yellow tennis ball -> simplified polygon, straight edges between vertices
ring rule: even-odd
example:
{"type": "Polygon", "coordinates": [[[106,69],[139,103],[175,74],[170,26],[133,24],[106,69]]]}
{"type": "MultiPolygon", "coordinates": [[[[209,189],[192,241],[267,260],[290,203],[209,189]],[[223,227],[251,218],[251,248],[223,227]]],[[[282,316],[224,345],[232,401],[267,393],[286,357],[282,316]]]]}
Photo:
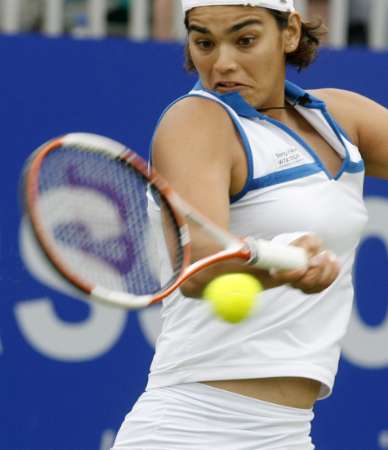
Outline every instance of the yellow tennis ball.
{"type": "Polygon", "coordinates": [[[222,275],[212,280],[205,288],[203,292],[203,298],[209,301],[215,315],[230,323],[237,323],[247,318],[259,301],[259,295],[263,289],[261,283],[252,275],[240,273],[222,275]]]}

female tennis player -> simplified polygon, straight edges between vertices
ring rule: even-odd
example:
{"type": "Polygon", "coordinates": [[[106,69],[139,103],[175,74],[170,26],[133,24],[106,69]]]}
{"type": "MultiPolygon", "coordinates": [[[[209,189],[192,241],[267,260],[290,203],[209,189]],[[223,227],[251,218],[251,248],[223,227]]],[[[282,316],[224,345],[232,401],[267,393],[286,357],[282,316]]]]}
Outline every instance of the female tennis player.
{"type": "MultiPolygon", "coordinates": [[[[346,330],[353,300],[352,271],[356,248],[367,219],[363,198],[364,169],[370,175],[388,178],[388,114],[386,109],[355,93],[330,89],[308,91],[285,80],[286,64],[292,64],[301,69],[312,63],[319,43],[320,27],[302,21],[291,0],[182,0],[187,30],[187,66],[198,73],[200,79],[192,91],[169,106],[159,122],[153,141],[152,163],[182,196],[219,225],[239,235],[268,239],[304,247],[311,257],[308,268],[280,273],[269,273],[237,264],[221,264],[193,277],[163,304],[163,329],[158,340],[146,390],[126,417],[116,438],[113,450],[308,450],[314,448],[310,435],[314,404],[331,394],[340,356],[340,342],[346,330]],[[230,325],[212,316],[205,304],[197,299],[208,281],[221,272],[251,272],[265,284],[261,310],[239,325],[230,325]]],[[[194,259],[214,252],[214,248],[193,229],[194,259]]],[[[150,201],[150,213],[158,230],[162,228],[157,202],[150,201]]],[[[163,274],[168,277],[169,261],[166,248],[161,248],[163,274]]]]}

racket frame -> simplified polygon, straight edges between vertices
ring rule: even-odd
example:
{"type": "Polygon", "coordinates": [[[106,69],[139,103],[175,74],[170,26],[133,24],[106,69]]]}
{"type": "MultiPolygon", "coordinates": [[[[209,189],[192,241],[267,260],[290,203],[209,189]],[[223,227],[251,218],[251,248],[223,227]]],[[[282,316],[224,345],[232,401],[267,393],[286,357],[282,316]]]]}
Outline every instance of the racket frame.
{"type": "MultiPolygon", "coordinates": [[[[50,141],[38,148],[31,156],[26,167],[24,177],[24,191],[25,209],[30,220],[34,234],[47,259],[65,280],[93,299],[111,305],[129,308],[140,308],[160,301],[169,295],[191,276],[204,269],[216,263],[233,259],[239,259],[245,262],[264,268],[269,268],[272,264],[274,249],[273,244],[264,241],[238,238],[216,225],[191,206],[172,189],[167,181],[134,152],[120,143],[105,137],[87,133],[70,133],[50,141]],[[45,227],[39,213],[36,200],[39,195],[39,174],[45,157],[58,148],[66,145],[88,150],[94,154],[99,153],[133,167],[153,186],[157,189],[172,212],[179,231],[179,239],[183,254],[181,268],[174,281],[169,284],[166,288],[152,295],[137,295],[107,289],[102,286],[97,286],[85,281],[65,265],[57,255],[48,233],[45,232],[45,227]],[[191,263],[192,245],[189,230],[188,221],[194,222],[223,246],[224,250],[191,263]],[[262,251],[265,257],[260,260],[262,251]]],[[[284,249],[284,245],[279,247],[280,256],[284,249]]]]}

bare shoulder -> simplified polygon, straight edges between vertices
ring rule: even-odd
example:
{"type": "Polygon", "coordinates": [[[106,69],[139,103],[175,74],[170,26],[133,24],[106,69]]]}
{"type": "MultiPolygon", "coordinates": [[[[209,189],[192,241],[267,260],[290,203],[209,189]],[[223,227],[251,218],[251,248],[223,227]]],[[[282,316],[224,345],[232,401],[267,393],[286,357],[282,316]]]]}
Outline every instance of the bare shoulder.
{"type": "Polygon", "coordinates": [[[171,106],[167,111],[160,122],[157,131],[168,132],[172,127],[174,134],[182,132],[187,133],[205,129],[210,132],[210,135],[217,132],[217,127],[221,126],[226,133],[229,129],[233,129],[232,123],[225,109],[219,104],[213,100],[202,97],[197,97],[194,96],[181,99],[171,106]]]}
{"type": "Polygon", "coordinates": [[[323,89],[309,90],[311,94],[324,101],[328,107],[337,110],[347,109],[351,105],[360,104],[370,101],[367,97],[361,95],[355,92],[347,90],[332,88],[327,88],[323,89]]]}
{"type": "Polygon", "coordinates": [[[380,106],[370,99],[353,91],[331,88],[327,88],[308,91],[314,96],[324,101],[329,112],[350,137],[354,143],[358,144],[359,132],[360,125],[365,120],[365,116],[372,113],[376,107],[380,106]]]}
{"type": "Polygon", "coordinates": [[[183,156],[190,159],[195,157],[200,158],[202,157],[211,158],[212,156],[221,157],[221,151],[224,158],[226,153],[238,140],[234,125],[228,114],[222,106],[213,100],[200,97],[186,97],[173,105],[165,114],[158,125],[153,142],[153,158],[169,156],[173,157],[179,153],[179,159],[183,156]]]}
{"type": "Polygon", "coordinates": [[[386,109],[385,107],[368,97],[352,91],[332,88],[327,89],[311,90],[310,93],[324,101],[329,109],[331,109],[335,112],[341,113],[343,111],[349,113],[351,117],[356,117],[364,115],[376,108],[386,109]]]}

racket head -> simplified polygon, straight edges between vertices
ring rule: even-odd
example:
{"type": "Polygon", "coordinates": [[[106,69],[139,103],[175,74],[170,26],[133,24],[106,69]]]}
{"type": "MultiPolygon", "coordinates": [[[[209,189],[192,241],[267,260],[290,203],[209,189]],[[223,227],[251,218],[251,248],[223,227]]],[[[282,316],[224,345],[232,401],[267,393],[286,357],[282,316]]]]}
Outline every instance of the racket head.
{"type": "Polygon", "coordinates": [[[39,246],[50,263],[63,278],[91,298],[109,304],[129,308],[143,307],[163,299],[175,284],[189,263],[191,246],[187,223],[184,218],[170,203],[171,188],[140,156],[120,143],[105,137],[88,133],[71,133],[49,141],[37,149],[26,162],[22,180],[24,203],[24,208],[39,246]],[[147,188],[157,200],[163,211],[163,220],[169,232],[170,247],[174,249],[171,277],[161,286],[158,273],[159,265],[157,250],[147,212],[147,188]]]}

